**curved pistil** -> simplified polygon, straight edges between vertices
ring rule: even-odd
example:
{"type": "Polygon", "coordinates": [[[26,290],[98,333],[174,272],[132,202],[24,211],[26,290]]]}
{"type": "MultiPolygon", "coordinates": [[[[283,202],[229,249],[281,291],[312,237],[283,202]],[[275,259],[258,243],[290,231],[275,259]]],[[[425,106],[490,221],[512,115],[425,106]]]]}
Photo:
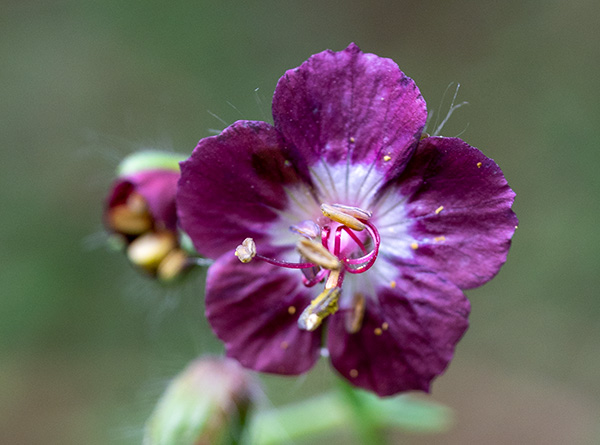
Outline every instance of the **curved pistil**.
{"type": "MultiPolygon", "coordinates": [[[[306,307],[299,317],[298,322],[299,329],[314,331],[326,317],[337,312],[345,272],[356,274],[364,273],[372,267],[379,253],[380,237],[376,228],[369,220],[372,216],[371,212],[359,208],[337,204],[321,204],[322,214],[332,221],[321,226],[312,221],[304,221],[289,229],[302,236],[296,246],[302,261],[297,263],[266,257],[257,252],[253,238],[247,238],[235,251],[236,256],[244,263],[250,262],[254,257],[276,266],[295,269],[303,269],[303,284],[308,287],[312,287],[327,277],[324,290],[306,307]],[[356,232],[366,231],[371,239],[369,243],[363,242],[356,232]],[[332,248],[330,246],[330,235],[334,235],[332,248]],[[348,249],[348,243],[352,243],[356,249],[348,249]],[[373,246],[370,252],[366,245],[373,246]],[[320,230],[320,243],[317,239],[320,230]],[[307,269],[313,269],[310,273],[307,269]],[[342,238],[344,234],[348,237],[342,238]]],[[[363,316],[357,316],[352,324],[352,331],[359,331],[363,316]]]]}

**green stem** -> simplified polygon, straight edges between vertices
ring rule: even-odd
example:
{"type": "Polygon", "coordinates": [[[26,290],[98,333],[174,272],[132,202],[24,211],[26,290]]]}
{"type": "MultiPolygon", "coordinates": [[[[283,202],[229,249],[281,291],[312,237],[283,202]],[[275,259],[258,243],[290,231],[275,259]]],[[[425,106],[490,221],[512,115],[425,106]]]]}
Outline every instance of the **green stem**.
{"type": "Polygon", "coordinates": [[[338,386],[342,395],[347,402],[347,404],[350,409],[353,422],[352,423],[362,444],[367,445],[386,445],[387,442],[376,419],[374,419],[371,411],[364,401],[354,389],[344,382],[340,381],[338,386]]]}

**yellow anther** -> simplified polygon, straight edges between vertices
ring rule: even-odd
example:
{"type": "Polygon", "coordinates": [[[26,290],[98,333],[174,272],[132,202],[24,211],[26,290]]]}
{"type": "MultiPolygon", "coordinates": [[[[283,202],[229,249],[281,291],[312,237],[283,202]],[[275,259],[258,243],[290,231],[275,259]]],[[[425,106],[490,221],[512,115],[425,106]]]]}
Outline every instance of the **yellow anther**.
{"type": "Polygon", "coordinates": [[[410,246],[413,250],[417,250],[419,247],[418,243],[416,242],[412,242],[410,246]]]}
{"type": "Polygon", "coordinates": [[[303,311],[298,320],[298,325],[301,329],[309,331],[314,331],[326,317],[338,311],[338,302],[341,289],[339,288],[333,288],[331,289],[326,289],[313,300],[311,302],[309,306],[303,311]]]}
{"type": "Polygon", "coordinates": [[[321,205],[321,210],[324,215],[332,220],[344,225],[354,230],[361,231],[365,229],[365,224],[358,219],[367,220],[371,217],[372,213],[359,208],[337,204],[330,205],[325,203],[321,205]]]}
{"type": "Polygon", "coordinates": [[[307,261],[315,264],[325,269],[332,270],[337,270],[341,268],[341,263],[337,257],[335,256],[320,243],[304,238],[298,240],[297,249],[300,253],[307,261]]]}
{"type": "Polygon", "coordinates": [[[331,204],[331,208],[332,207],[346,214],[354,217],[361,220],[369,220],[372,216],[372,212],[367,210],[362,209],[358,207],[344,205],[342,204],[331,204]]]}
{"type": "Polygon", "coordinates": [[[445,236],[441,235],[443,236],[434,237],[434,241],[437,242],[442,242],[446,240],[445,236]]]}
{"type": "Polygon", "coordinates": [[[378,327],[374,329],[374,334],[378,336],[382,335],[383,332],[381,328],[378,327]]]}
{"type": "Polygon", "coordinates": [[[387,155],[386,154],[383,158],[384,161],[387,162],[391,160],[391,156],[387,155]]]}
{"type": "Polygon", "coordinates": [[[247,263],[251,261],[255,257],[256,253],[256,246],[254,240],[251,238],[246,238],[241,245],[238,245],[235,251],[235,254],[242,263],[247,263]]]}
{"type": "Polygon", "coordinates": [[[349,373],[349,374],[351,378],[355,378],[358,377],[358,373],[359,374],[357,370],[355,369],[351,369],[349,373]]]}
{"type": "Polygon", "coordinates": [[[483,163],[479,162],[477,164],[477,168],[481,168],[482,164],[483,163]]]}
{"type": "Polygon", "coordinates": [[[444,206],[439,206],[435,211],[436,214],[440,214],[444,208],[444,206]]]}
{"type": "Polygon", "coordinates": [[[358,332],[362,326],[365,310],[366,304],[365,297],[361,294],[353,294],[352,308],[345,314],[345,326],[346,332],[353,334],[358,332]]]}
{"type": "Polygon", "coordinates": [[[354,230],[360,231],[364,230],[365,226],[363,223],[356,218],[330,205],[326,204],[321,204],[321,210],[324,215],[332,220],[344,225],[354,230]]]}

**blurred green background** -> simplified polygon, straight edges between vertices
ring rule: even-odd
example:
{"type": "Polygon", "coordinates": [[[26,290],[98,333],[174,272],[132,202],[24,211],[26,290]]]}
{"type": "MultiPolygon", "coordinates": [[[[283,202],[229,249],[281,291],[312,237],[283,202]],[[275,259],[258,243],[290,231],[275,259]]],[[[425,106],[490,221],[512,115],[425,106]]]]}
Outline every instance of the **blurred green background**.
{"type": "MultiPolygon", "coordinates": [[[[598,28],[600,3],[591,0],[482,2],[478,1],[318,1],[208,2],[3,0],[0,18],[1,257],[0,362],[0,444],[139,444],[144,423],[168,379],[200,353],[222,351],[202,318],[201,272],[179,289],[165,289],[135,274],[122,257],[104,247],[101,222],[102,203],[116,165],[123,156],[144,146],[190,153],[198,140],[238,119],[269,119],[271,95],[279,76],[325,48],[341,50],[354,40],[363,50],[394,59],[419,86],[431,109],[437,109],[450,82],[460,82],[459,99],[470,103],[455,113],[442,134],[460,136],[498,162],[518,196],[514,207],[521,221],[508,262],[494,282],[468,293],[473,303],[471,326],[446,374],[436,381],[431,397],[454,408],[456,424],[449,432],[432,436],[399,434],[396,443],[583,444],[600,442],[600,289],[598,149],[597,129],[600,118],[600,52],[598,28]]],[[[325,360],[307,378],[265,378],[268,404],[297,400],[326,386],[333,380],[325,360]]],[[[334,433],[326,439],[331,443],[347,443],[350,433],[334,433]]]]}

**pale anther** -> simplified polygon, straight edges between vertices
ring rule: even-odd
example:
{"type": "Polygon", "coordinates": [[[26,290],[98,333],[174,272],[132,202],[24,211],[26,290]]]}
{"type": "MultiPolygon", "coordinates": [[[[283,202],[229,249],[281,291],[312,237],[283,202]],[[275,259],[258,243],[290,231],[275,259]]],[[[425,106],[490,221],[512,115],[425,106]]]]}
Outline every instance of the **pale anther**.
{"type": "Polygon", "coordinates": [[[354,230],[361,231],[365,229],[365,224],[359,220],[359,218],[365,220],[369,219],[372,213],[355,207],[346,206],[338,204],[329,205],[325,203],[321,205],[321,210],[324,215],[332,220],[344,225],[354,230]]]}
{"type": "Polygon", "coordinates": [[[331,289],[326,289],[322,292],[307,306],[298,319],[298,325],[300,329],[311,331],[315,330],[327,316],[328,316],[338,311],[338,302],[341,289],[339,288],[333,288],[331,289]]]}
{"type": "Polygon", "coordinates": [[[358,207],[344,205],[342,204],[331,204],[331,206],[349,215],[362,220],[369,220],[372,216],[372,212],[367,210],[362,209],[358,207]]]}
{"type": "Polygon", "coordinates": [[[303,238],[298,241],[297,249],[306,260],[328,270],[337,270],[341,268],[341,263],[337,257],[335,256],[320,243],[303,238]]]}
{"type": "Polygon", "coordinates": [[[290,230],[307,238],[314,239],[320,235],[321,231],[320,227],[314,221],[310,220],[305,220],[298,224],[290,226],[290,230]]]}
{"type": "Polygon", "coordinates": [[[365,297],[361,294],[353,294],[353,299],[351,308],[345,315],[345,328],[347,333],[353,334],[359,332],[362,326],[366,305],[365,297]]]}
{"type": "Polygon", "coordinates": [[[255,257],[256,253],[256,246],[254,240],[251,238],[246,238],[241,245],[238,245],[235,251],[235,254],[242,263],[247,263],[251,261],[255,257]]]}

